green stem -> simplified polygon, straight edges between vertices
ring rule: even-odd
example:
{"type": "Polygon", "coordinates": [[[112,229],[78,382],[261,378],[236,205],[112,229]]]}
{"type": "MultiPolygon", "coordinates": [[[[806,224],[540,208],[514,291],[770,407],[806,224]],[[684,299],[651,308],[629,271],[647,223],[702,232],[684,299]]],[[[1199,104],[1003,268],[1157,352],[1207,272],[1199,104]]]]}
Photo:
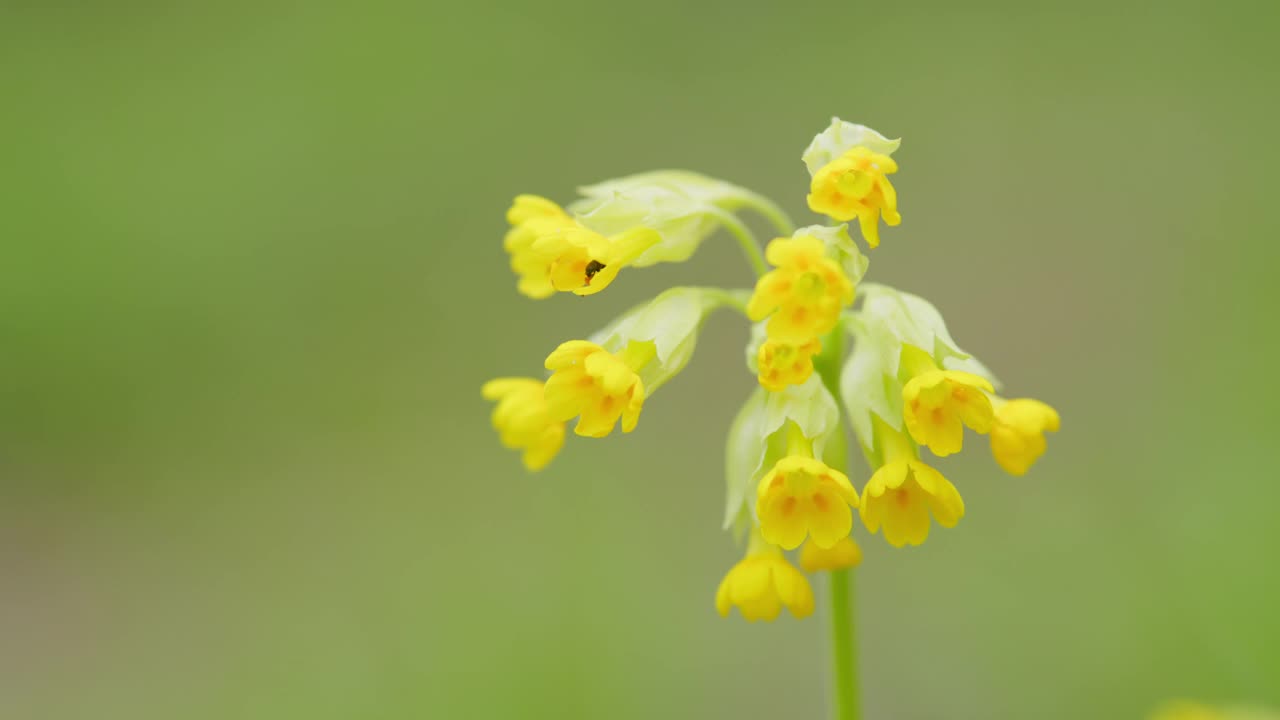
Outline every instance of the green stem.
{"type": "Polygon", "coordinates": [[[754,271],[758,277],[763,276],[769,270],[759,245],[749,228],[730,212],[716,210],[714,215],[723,225],[737,239],[754,271]]]}
{"type": "MultiPolygon", "coordinates": [[[[841,569],[829,572],[828,585],[831,617],[830,632],[832,671],[831,680],[833,696],[832,717],[836,720],[857,720],[860,716],[857,668],[856,629],[854,609],[853,569],[841,569]]],[[[823,350],[815,359],[815,368],[826,387],[839,402],[839,378],[847,337],[845,328],[839,326],[823,339],[823,350]]],[[[846,438],[842,427],[832,445],[824,455],[824,461],[835,469],[847,473],[848,468],[846,438]]]]}
{"type": "Polygon", "coordinates": [[[747,207],[751,208],[767,219],[782,235],[789,236],[793,234],[795,229],[793,223],[789,217],[780,207],[764,196],[752,193],[745,198],[747,207]]]}
{"type": "Polygon", "coordinates": [[[751,296],[751,290],[728,290],[720,288],[700,288],[710,300],[723,306],[728,306],[745,316],[747,305],[751,296]]]}
{"type": "Polygon", "coordinates": [[[830,635],[832,650],[832,680],[834,705],[832,715],[835,720],[856,720],[860,717],[855,628],[853,574],[851,568],[829,571],[828,585],[831,610],[830,635]]]}

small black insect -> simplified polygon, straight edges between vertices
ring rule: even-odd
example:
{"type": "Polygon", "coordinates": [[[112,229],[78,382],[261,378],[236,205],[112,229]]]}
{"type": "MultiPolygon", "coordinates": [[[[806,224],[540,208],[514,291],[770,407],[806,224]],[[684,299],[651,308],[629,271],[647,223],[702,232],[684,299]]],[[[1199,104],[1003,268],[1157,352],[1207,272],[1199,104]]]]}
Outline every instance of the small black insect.
{"type": "Polygon", "coordinates": [[[599,271],[604,269],[606,265],[595,260],[591,260],[586,267],[585,272],[586,280],[585,285],[589,285],[594,277],[599,271]]]}

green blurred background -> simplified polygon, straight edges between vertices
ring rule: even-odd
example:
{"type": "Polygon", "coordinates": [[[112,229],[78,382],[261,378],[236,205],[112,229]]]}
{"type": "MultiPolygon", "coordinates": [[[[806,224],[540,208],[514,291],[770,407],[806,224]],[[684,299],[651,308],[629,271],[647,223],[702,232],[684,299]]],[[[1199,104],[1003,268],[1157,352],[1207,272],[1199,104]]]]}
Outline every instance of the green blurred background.
{"type": "Polygon", "coordinates": [[[3,3],[0,7],[0,208],[0,718],[821,718],[827,701],[824,620],[753,625],[714,615],[713,589],[739,552],[721,529],[723,433],[754,381],[742,366],[745,325],[727,313],[710,321],[689,370],[647,403],[638,432],[601,442],[573,439],[547,472],[529,477],[494,438],[478,386],[493,375],[536,374],[547,351],[671,284],[748,284],[749,273],[727,235],[708,241],[690,264],[627,272],[606,294],[531,302],[517,296],[500,243],[510,197],[529,191],[567,202],[575,185],[652,168],[689,167],[763,191],[808,222],[801,151],[834,114],[904,138],[896,183],[905,220],[874,254],[870,278],[919,293],[940,306],[960,343],[989,363],[1014,394],[1042,397],[1061,409],[1065,427],[1028,478],[1000,474],[979,438],[963,456],[938,463],[965,495],[969,516],[920,548],[901,552],[862,532],[867,558],[857,580],[867,718],[1139,718],[1169,696],[1280,705],[1280,479],[1276,472],[1276,239],[1276,3],[743,3],[247,3],[3,3]]]}

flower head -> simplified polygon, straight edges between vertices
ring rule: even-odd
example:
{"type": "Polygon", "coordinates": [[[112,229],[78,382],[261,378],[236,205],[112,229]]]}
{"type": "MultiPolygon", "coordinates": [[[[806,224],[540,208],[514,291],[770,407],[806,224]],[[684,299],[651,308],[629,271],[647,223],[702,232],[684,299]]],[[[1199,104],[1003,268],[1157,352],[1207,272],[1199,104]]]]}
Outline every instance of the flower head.
{"type": "Polygon", "coordinates": [[[861,145],[852,148],[820,169],[813,175],[808,202],[810,209],[840,221],[847,221],[857,218],[864,237],[872,249],[879,245],[878,224],[881,216],[889,226],[896,226],[902,221],[897,209],[897,193],[886,176],[898,171],[897,163],[889,157],[861,145]]]}
{"type": "Polygon", "coordinates": [[[957,490],[940,472],[917,459],[899,459],[890,461],[874,473],[863,490],[860,514],[865,525],[870,532],[875,533],[883,526],[885,539],[896,548],[905,544],[920,545],[926,540],[930,529],[930,514],[942,527],[953,528],[964,514],[964,504],[957,490]]]}
{"type": "Polygon", "coordinates": [[[620,418],[623,432],[630,432],[636,426],[645,398],[645,388],[637,372],[654,356],[653,343],[632,343],[621,353],[615,355],[590,342],[578,340],[563,343],[546,358],[545,367],[554,372],[546,384],[544,393],[549,416],[559,422],[580,416],[574,432],[580,436],[603,437],[610,434],[620,418]]]}
{"type": "Polygon", "coordinates": [[[916,442],[929,447],[935,455],[944,456],[960,451],[963,443],[963,425],[981,434],[991,431],[993,415],[991,402],[986,393],[993,392],[994,388],[989,381],[973,373],[939,369],[920,349],[907,345],[903,349],[903,367],[913,377],[903,386],[904,418],[906,427],[916,442]]]}
{"type": "Polygon", "coordinates": [[[504,240],[504,247],[511,256],[511,268],[519,276],[518,291],[532,298],[545,298],[559,291],[587,295],[601,291],[611,283],[621,269],[632,263],[646,250],[660,241],[661,237],[652,228],[636,227],[609,237],[583,227],[553,202],[537,196],[523,195],[517,197],[507,215],[511,228],[504,240]]]}
{"type": "Polygon", "coordinates": [[[1015,399],[998,404],[994,412],[994,421],[991,428],[991,447],[995,459],[1005,471],[1016,476],[1024,475],[1045,451],[1047,445],[1044,432],[1057,432],[1061,423],[1058,413],[1048,404],[1032,399],[1015,399]]]}
{"type": "Polygon", "coordinates": [[[819,547],[811,540],[805,543],[800,553],[800,565],[803,570],[810,573],[826,570],[835,570],[855,567],[862,562],[862,551],[856,542],[850,536],[842,539],[829,548],[824,549],[819,547]]]}
{"type": "Polygon", "coordinates": [[[528,470],[536,471],[546,466],[555,456],[563,445],[565,434],[564,423],[550,418],[544,396],[544,385],[542,381],[529,378],[500,378],[487,382],[482,388],[482,394],[486,399],[498,401],[492,416],[492,424],[499,433],[501,442],[508,448],[524,450],[523,463],[528,470]]]}
{"type": "Polygon", "coordinates": [[[747,306],[747,314],[754,322],[769,317],[766,330],[770,339],[800,344],[831,331],[837,324],[841,310],[854,301],[854,285],[837,262],[825,255],[825,245],[820,239],[810,236],[774,239],[766,249],[766,259],[777,268],[761,277],[747,306]]]}
{"type": "Polygon", "coordinates": [[[814,609],[814,598],[811,586],[801,572],[789,563],[780,551],[753,538],[752,544],[744,558],[732,567],[722,580],[717,590],[715,602],[717,610],[722,617],[727,617],[733,607],[737,606],[745,619],[751,622],[758,620],[772,621],[779,615],[782,607],[786,606],[797,619],[811,615],[814,609]]]}
{"type": "Polygon", "coordinates": [[[829,548],[850,534],[852,526],[852,508],[859,507],[859,497],[846,476],[814,458],[801,455],[791,455],[781,459],[761,479],[757,489],[756,512],[759,518],[761,532],[765,540],[788,550],[796,548],[811,534],[814,543],[821,548],[829,548]]]}
{"type": "Polygon", "coordinates": [[[757,355],[758,379],[761,385],[770,391],[779,391],[789,385],[801,385],[814,373],[813,356],[821,351],[822,347],[819,338],[813,338],[805,342],[796,344],[774,340],[767,340],[761,345],[757,355]]]}

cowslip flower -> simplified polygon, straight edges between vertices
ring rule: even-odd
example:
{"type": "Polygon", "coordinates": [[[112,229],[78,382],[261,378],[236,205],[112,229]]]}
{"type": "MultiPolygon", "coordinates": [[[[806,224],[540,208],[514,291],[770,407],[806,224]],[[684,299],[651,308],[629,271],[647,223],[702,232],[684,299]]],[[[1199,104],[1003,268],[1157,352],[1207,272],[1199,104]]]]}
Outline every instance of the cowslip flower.
{"type": "Polygon", "coordinates": [[[861,516],[868,530],[874,534],[883,528],[885,538],[893,546],[920,545],[927,539],[930,529],[930,515],[942,527],[953,528],[964,515],[964,504],[956,488],[937,470],[916,459],[900,459],[889,462],[874,473],[863,490],[861,516]]]}
{"type": "Polygon", "coordinates": [[[796,549],[809,535],[820,548],[829,548],[848,535],[852,527],[852,508],[858,508],[859,497],[846,476],[813,457],[811,446],[798,428],[791,426],[789,454],[778,461],[769,472],[762,477],[757,488],[756,513],[760,522],[760,530],[765,540],[788,550],[796,549]]]}
{"type": "Polygon", "coordinates": [[[812,589],[804,575],[787,561],[782,552],[756,535],[752,539],[745,556],[728,571],[717,588],[715,603],[718,613],[726,618],[733,607],[738,607],[741,614],[749,622],[760,620],[771,621],[777,618],[783,606],[787,607],[795,618],[805,618],[813,613],[815,604],[812,589]]]}
{"type": "Polygon", "coordinates": [[[858,566],[862,561],[862,550],[852,537],[845,537],[829,548],[821,548],[811,540],[807,541],[802,548],[799,561],[801,568],[806,572],[812,573],[850,568],[858,566]]]}
{"type": "Polygon", "coordinates": [[[958,491],[940,472],[919,460],[916,448],[909,437],[876,418],[873,422],[874,441],[881,464],[865,485],[861,498],[860,515],[868,531],[874,534],[882,530],[886,541],[894,547],[923,544],[929,535],[932,518],[945,528],[953,528],[964,515],[964,503],[958,491]]]}
{"type": "Polygon", "coordinates": [[[498,401],[492,416],[492,424],[498,432],[502,444],[510,449],[523,449],[523,463],[528,470],[537,471],[546,466],[560,450],[564,442],[565,430],[564,423],[551,418],[544,397],[544,382],[530,378],[499,378],[488,382],[482,388],[482,394],[486,399],[498,401]]]}
{"type": "Polygon", "coordinates": [[[900,140],[888,138],[869,127],[833,118],[829,127],[817,135],[803,153],[802,158],[811,176],[808,204],[812,210],[843,221],[857,218],[863,235],[871,249],[879,245],[878,224],[881,215],[890,226],[899,224],[896,192],[885,176],[897,172],[897,165],[890,157],[900,147],[900,140]]]}
{"type": "MultiPolygon", "coordinates": [[[[745,288],[673,287],[625,312],[586,339],[563,343],[545,359],[549,379],[503,378],[485,385],[484,395],[498,401],[492,420],[505,445],[523,450],[530,470],[545,465],[564,443],[565,423],[576,418],[575,434],[595,438],[635,430],[643,407],[690,362],[703,324],[715,308],[732,308],[752,323],[745,364],[756,380],[726,436],[724,528],[746,549],[716,588],[715,609],[725,617],[737,606],[748,621],[775,619],[785,606],[798,618],[814,613],[813,589],[785,553],[798,551],[798,563],[806,572],[828,572],[837,717],[858,716],[849,685],[854,682],[850,570],[862,562],[854,511],[865,529],[896,547],[923,544],[934,526],[955,527],[966,507],[955,485],[921,458],[921,446],[943,456],[962,450],[964,427],[989,434],[997,462],[1012,473],[1024,472],[1045,450],[1044,434],[1058,429],[1058,413],[1038,401],[1000,399],[999,382],[984,365],[954,343],[937,308],[922,298],[893,288],[863,282],[869,262],[843,224],[795,228],[774,203],[736,185],[686,171],[658,169],[578,188],[581,197],[563,209],[546,199],[521,195],[507,215],[512,227],[505,242],[523,294],[539,298],[566,291],[589,296],[610,285],[621,268],[690,261],[704,241],[722,229],[738,241],[757,280],[745,288]],[[763,252],[739,211],[757,211],[779,230],[763,252]],[[870,470],[860,494],[849,479],[849,429],[870,470]]],[[[869,246],[879,245],[879,223],[898,224],[894,153],[900,144],[865,126],[834,119],[801,155],[810,175],[809,207],[845,223],[856,219],[869,246]]]]}
{"type": "Polygon", "coordinates": [[[777,268],[761,277],[746,308],[747,316],[755,322],[768,318],[766,329],[769,339],[801,344],[831,331],[837,323],[842,309],[854,301],[854,285],[837,262],[826,256],[826,245],[816,237],[802,236],[794,238],[779,238],[770,242],[766,250],[766,260],[777,268]]]}
{"type": "Polygon", "coordinates": [[[568,227],[541,234],[533,243],[529,253],[545,262],[547,278],[554,290],[583,296],[598,293],[610,285],[621,270],[629,265],[646,250],[659,242],[661,237],[650,228],[634,228],[617,235],[608,237],[582,227],[568,227]]]}
{"type": "Polygon", "coordinates": [[[583,226],[552,201],[534,195],[520,195],[506,214],[511,227],[504,239],[504,247],[511,257],[511,267],[518,277],[517,290],[528,297],[542,299],[562,291],[586,296],[599,292],[612,283],[621,269],[632,264],[647,250],[660,242],[662,237],[649,227],[630,227],[609,237],[583,226]]]}
{"type": "Polygon", "coordinates": [[[804,384],[787,386],[776,392],[757,387],[741,408],[730,427],[726,447],[726,469],[727,489],[723,526],[740,534],[759,525],[757,509],[760,482],[774,469],[778,462],[789,456],[825,457],[830,447],[842,445],[839,409],[834,397],[815,372],[804,384]]]}
{"type": "Polygon", "coordinates": [[[1046,450],[1047,444],[1044,434],[1048,432],[1058,432],[1061,421],[1056,410],[1047,404],[1037,400],[1024,398],[1004,401],[997,399],[990,435],[992,453],[998,464],[1011,475],[1023,476],[1046,450]]]}
{"type": "Polygon", "coordinates": [[[788,385],[798,385],[804,383],[813,373],[813,356],[821,351],[821,342],[817,337],[804,342],[796,344],[774,340],[767,340],[761,344],[757,357],[757,377],[760,384],[768,390],[777,391],[788,385]]]}
{"type": "Polygon", "coordinates": [[[915,441],[928,447],[936,456],[946,456],[961,450],[963,441],[963,425],[983,434],[990,432],[993,419],[992,404],[986,393],[995,392],[992,384],[981,376],[968,372],[940,369],[925,352],[912,346],[904,346],[902,363],[905,372],[910,378],[903,387],[904,415],[906,426],[915,441]]]}
{"type": "Polygon", "coordinates": [[[877,153],[864,146],[857,146],[822,168],[812,178],[808,202],[809,207],[814,211],[840,221],[858,220],[860,229],[869,246],[874,249],[879,243],[879,222],[882,218],[888,226],[897,226],[902,221],[897,209],[897,192],[886,176],[898,172],[898,165],[887,155],[877,153]]]}
{"type": "Polygon", "coordinates": [[[545,359],[545,368],[554,372],[546,384],[544,392],[549,416],[563,422],[579,416],[574,432],[585,437],[604,437],[610,434],[620,419],[623,433],[631,432],[637,424],[645,398],[645,390],[638,371],[653,358],[654,350],[652,343],[633,343],[621,354],[614,354],[591,342],[578,340],[563,343],[545,359]]]}
{"type": "Polygon", "coordinates": [[[544,255],[533,251],[534,242],[542,235],[563,229],[573,227],[577,224],[559,205],[545,198],[533,195],[518,195],[505,216],[511,227],[504,238],[504,248],[510,256],[510,264],[518,279],[517,290],[532,299],[542,299],[555,294],[556,290],[549,277],[549,261],[544,255]]]}

